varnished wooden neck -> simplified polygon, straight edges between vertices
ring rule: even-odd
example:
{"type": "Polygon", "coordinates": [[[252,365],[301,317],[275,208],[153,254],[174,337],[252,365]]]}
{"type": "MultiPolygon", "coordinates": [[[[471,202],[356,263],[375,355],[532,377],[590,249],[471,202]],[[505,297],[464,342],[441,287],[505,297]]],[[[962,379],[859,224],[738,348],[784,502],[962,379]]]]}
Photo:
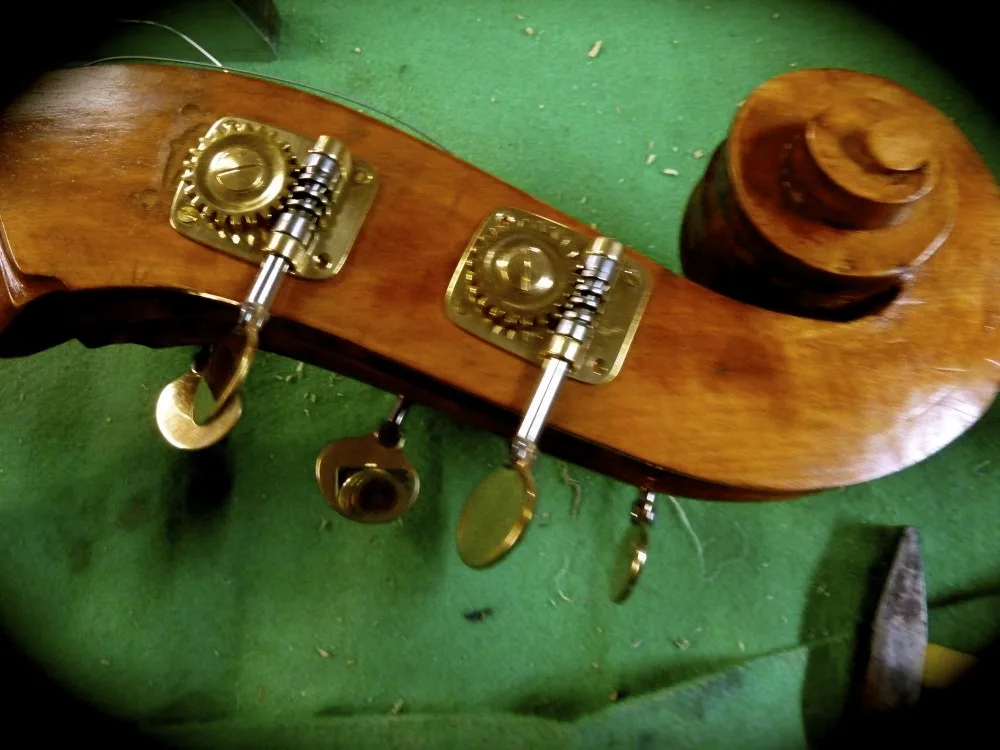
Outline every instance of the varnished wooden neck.
{"type": "MultiPolygon", "coordinates": [[[[111,66],[54,73],[5,113],[0,131],[0,216],[8,232],[3,258],[9,299],[0,309],[3,352],[15,355],[70,335],[97,343],[127,339],[163,346],[214,338],[229,326],[255,272],[254,267],[189,241],[168,226],[167,212],[185,152],[215,118],[240,115],[312,137],[331,132],[380,171],[381,189],[345,269],[332,282],[287,281],[262,339],[265,347],[410,395],[464,421],[509,435],[533,388],[538,369],[468,335],[446,319],[442,298],[456,262],[481,219],[502,205],[539,213],[593,236],[592,229],[485,173],[359,113],[292,89],[232,74],[157,66],[111,66]]],[[[626,481],[695,496],[780,497],[872,479],[916,463],[963,433],[991,403],[996,389],[996,267],[991,244],[1000,233],[1000,202],[993,179],[969,144],[940,113],[912,95],[907,104],[938,129],[940,146],[963,188],[951,237],[891,305],[875,315],[849,322],[819,321],[768,311],[725,298],[632,253],[653,278],[653,294],[622,374],[606,387],[567,383],[556,406],[541,448],[626,481]]]]}

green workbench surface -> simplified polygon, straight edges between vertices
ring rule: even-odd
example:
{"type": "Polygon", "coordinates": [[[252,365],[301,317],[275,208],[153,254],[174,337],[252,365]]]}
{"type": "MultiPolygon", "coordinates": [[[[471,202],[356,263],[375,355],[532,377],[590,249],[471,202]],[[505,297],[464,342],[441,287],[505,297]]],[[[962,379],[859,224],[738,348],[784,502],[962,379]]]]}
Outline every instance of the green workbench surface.
{"type": "MultiPolygon", "coordinates": [[[[246,388],[246,413],[226,444],[197,455],[174,452],[158,437],[151,414],[155,394],[188,364],[191,349],[154,351],[130,345],[91,351],[73,342],[29,359],[0,362],[0,620],[21,648],[63,684],[108,712],[135,720],[182,745],[201,747],[518,746],[799,747],[835,722],[847,695],[855,629],[864,622],[872,575],[895,540],[890,527],[912,523],[922,531],[934,641],[974,652],[995,638],[1000,621],[999,413],[995,410],[952,446],[910,470],[866,485],[783,503],[731,504],[661,499],[646,575],[630,602],[618,607],[607,599],[607,568],[616,539],[626,527],[634,489],[573,465],[567,471],[582,487],[578,516],[560,463],[543,455],[537,467],[541,518],[507,562],[486,571],[467,570],[454,552],[454,527],[461,503],[484,471],[504,459],[506,442],[416,406],[407,421],[407,450],[423,482],[419,504],[399,523],[373,528],[346,522],[324,505],[313,476],[315,455],[331,439],[368,432],[388,410],[394,397],[345,378],[274,356],[260,356],[246,388]],[[491,617],[471,623],[464,611],[491,607],[491,617]]],[[[995,171],[1000,157],[996,126],[963,88],[917,48],[857,11],[831,1],[664,0],[404,3],[284,0],[280,58],[251,69],[346,95],[398,117],[458,155],[679,271],[677,236],[685,201],[707,165],[692,153],[709,152],[722,140],[739,102],[762,81],[794,68],[843,67],[880,74],[910,87],[952,116],[995,171]],[[586,54],[597,39],[604,45],[596,60],[586,54]]],[[[198,17],[182,29],[198,39],[198,17]]],[[[198,57],[178,41],[177,55],[198,57]]]]}

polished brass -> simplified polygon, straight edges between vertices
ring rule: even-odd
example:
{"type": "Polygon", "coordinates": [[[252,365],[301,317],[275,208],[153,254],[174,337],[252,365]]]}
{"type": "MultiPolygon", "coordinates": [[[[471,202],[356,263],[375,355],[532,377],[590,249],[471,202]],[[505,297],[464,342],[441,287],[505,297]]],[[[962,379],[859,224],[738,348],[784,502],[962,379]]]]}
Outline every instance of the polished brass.
{"type": "Polygon", "coordinates": [[[275,130],[258,124],[229,118],[214,126],[189,153],[182,176],[183,195],[215,228],[227,233],[238,234],[267,221],[289,193],[295,159],[290,144],[282,140],[275,130]]]}
{"type": "Polygon", "coordinates": [[[400,430],[407,406],[401,398],[390,416],[375,433],[361,437],[346,438],[332,443],[321,452],[316,464],[317,481],[329,505],[346,518],[363,523],[385,523],[401,517],[413,506],[419,493],[419,477],[403,452],[404,439],[400,430]]]}
{"type": "Polygon", "coordinates": [[[631,595],[645,567],[648,556],[649,528],[655,520],[655,493],[645,489],[640,491],[640,497],[633,503],[630,513],[630,524],[615,552],[612,563],[610,588],[612,600],[616,603],[622,603],[631,595]]]}
{"type": "Polygon", "coordinates": [[[646,562],[648,546],[648,529],[645,525],[631,524],[617,547],[612,565],[611,586],[611,598],[616,603],[622,603],[630,596],[634,589],[646,562]]]}
{"type": "MultiPolygon", "coordinates": [[[[591,238],[543,217],[514,208],[501,208],[487,217],[469,243],[456,268],[446,293],[446,311],[451,320],[465,330],[511,353],[534,362],[542,361],[551,329],[572,289],[577,264],[592,242],[591,238]]],[[[613,379],[622,367],[650,293],[650,280],[646,271],[628,257],[622,257],[620,281],[612,288],[602,312],[598,328],[568,376],[586,383],[606,383],[613,379]]]]}
{"type": "Polygon", "coordinates": [[[155,408],[155,419],[161,434],[174,447],[186,450],[200,450],[217,442],[230,432],[242,414],[241,387],[247,376],[257,350],[258,332],[256,327],[240,327],[235,329],[219,343],[202,351],[189,370],[167,385],[161,392],[155,408]],[[203,401],[207,403],[207,408],[201,408],[203,401]]]}
{"type": "MultiPolygon", "coordinates": [[[[317,147],[317,141],[280,129],[238,117],[224,117],[214,123],[191,151],[176,189],[170,213],[171,226],[186,236],[210,247],[258,265],[263,261],[272,216],[280,209],[295,175],[296,166],[303,163],[309,150],[317,147]]],[[[324,279],[336,275],[345,263],[378,188],[377,173],[368,163],[353,159],[343,144],[333,138],[323,137],[323,151],[336,158],[341,168],[330,210],[304,253],[290,252],[291,273],[301,278],[324,279]]]]}
{"type": "Polygon", "coordinates": [[[457,526],[456,540],[458,552],[463,562],[474,568],[486,567],[500,560],[519,542],[533,517],[537,489],[528,462],[516,461],[511,464],[498,467],[481,480],[464,505],[457,526]]]}

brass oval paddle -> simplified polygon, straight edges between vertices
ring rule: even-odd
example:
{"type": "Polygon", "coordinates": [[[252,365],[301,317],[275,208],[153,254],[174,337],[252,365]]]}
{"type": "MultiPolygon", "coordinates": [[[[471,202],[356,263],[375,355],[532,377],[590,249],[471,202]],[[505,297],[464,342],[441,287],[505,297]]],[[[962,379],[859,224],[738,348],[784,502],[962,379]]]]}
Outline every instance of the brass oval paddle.
{"type": "Polygon", "coordinates": [[[362,523],[386,523],[401,517],[416,501],[419,490],[419,476],[402,451],[405,440],[401,432],[401,427],[408,405],[405,399],[400,398],[390,415],[374,433],[366,436],[341,439],[328,445],[318,457],[316,465],[317,480],[328,504],[345,518],[362,523]]]}
{"type": "Polygon", "coordinates": [[[463,562],[474,568],[482,568],[500,560],[520,539],[532,519],[537,492],[529,462],[518,460],[496,468],[480,481],[467,500],[459,517],[456,534],[457,549],[463,562]]]}

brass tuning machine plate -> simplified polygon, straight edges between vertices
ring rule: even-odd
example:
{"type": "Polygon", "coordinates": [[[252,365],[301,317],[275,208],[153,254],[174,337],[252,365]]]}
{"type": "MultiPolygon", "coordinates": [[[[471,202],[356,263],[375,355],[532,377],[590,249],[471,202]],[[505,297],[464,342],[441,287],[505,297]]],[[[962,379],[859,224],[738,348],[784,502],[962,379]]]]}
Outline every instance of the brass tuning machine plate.
{"type": "Polygon", "coordinates": [[[312,279],[327,279],[340,271],[372,202],[377,184],[373,169],[355,160],[343,143],[325,134],[310,142],[295,134],[241,118],[228,117],[217,120],[190,150],[176,190],[170,213],[171,226],[191,239],[258,265],[258,272],[241,305],[233,330],[224,340],[204,350],[188,370],[161,390],[154,413],[159,431],[173,447],[196,451],[218,442],[229,433],[242,414],[241,391],[256,352],[260,330],[269,319],[271,307],[286,274],[312,279]],[[211,408],[199,408],[199,402],[211,402],[211,408]]]}
{"type": "Polygon", "coordinates": [[[544,218],[518,209],[502,208],[489,215],[471,240],[454,273],[445,297],[450,318],[466,331],[541,366],[537,384],[511,443],[508,462],[487,474],[473,490],[462,509],[456,531],[456,544],[460,557],[469,567],[482,568],[500,561],[519,543],[532,519],[538,491],[531,471],[538,454],[538,441],[564,381],[571,378],[589,384],[606,384],[620,372],[650,294],[650,280],[646,271],[627,255],[623,244],[607,236],[592,238],[544,218]]]}
{"type": "Polygon", "coordinates": [[[400,398],[389,416],[374,433],[366,436],[346,438],[331,443],[319,455],[316,465],[316,478],[328,504],[345,518],[362,523],[387,523],[403,516],[415,502],[419,492],[419,476],[402,451],[405,441],[401,428],[408,406],[405,399],[400,398]]]}
{"type": "MultiPolygon", "coordinates": [[[[214,123],[191,150],[175,192],[170,212],[170,224],[176,230],[199,243],[257,265],[263,261],[271,219],[289,199],[297,171],[304,165],[315,140],[272,126],[239,117],[224,117],[214,123]]],[[[301,278],[324,279],[336,275],[344,265],[377,191],[378,177],[374,168],[341,148],[339,173],[318,228],[304,252],[296,255],[288,273],[301,278]]]]}
{"type": "MultiPolygon", "coordinates": [[[[539,364],[545,356],[545,347],[552,328],[573,291],[577,268],[593,239],[539,215],[514,208],[500,208],[486,218],[468,244],[454,272],[446,294],[446,310],[450,319],[462,329],[515,355],[539,364]]],[[[619,278],[607,297],[599,324],[567,378],[597,385],[611,381],[621,370],[650,293],[651,284],[648,273],[629,257],[622,257],[619,278]]]]}

